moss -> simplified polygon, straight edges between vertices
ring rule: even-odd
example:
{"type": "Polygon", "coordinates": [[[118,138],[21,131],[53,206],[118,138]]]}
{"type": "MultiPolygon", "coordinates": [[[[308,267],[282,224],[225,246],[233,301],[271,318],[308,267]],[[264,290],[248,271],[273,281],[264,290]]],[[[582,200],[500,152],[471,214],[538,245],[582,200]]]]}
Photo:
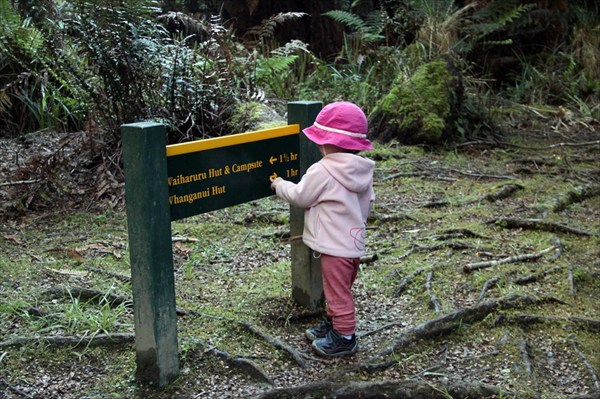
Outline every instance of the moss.
{"type": "Polygon", "coordinates": [[[257,102],[249,102],[247,103],[239,103],[233,111],[229,121],[229,125],[233,131],[231,133],[241,133],[245,131],[257,130],[281,126],[287,122],[281,118],[278,114],[264,104],[257,102]]]}
{"type": "Polygon", "coordinates": [[[407,81],[397,81],[389,94],[385,96],[379,104],[379,108],[389,116],[391,121],[395,122],[401,130],[415,129],[413,134],[428,142],[437,142],[441,138],[446,125],[445,121],[450,114],[453,97],[453,88],[455,84],[455,79],[450,72],[446,61],[440,60],[425,64],[418,68],[413,76],[407,81]]]}

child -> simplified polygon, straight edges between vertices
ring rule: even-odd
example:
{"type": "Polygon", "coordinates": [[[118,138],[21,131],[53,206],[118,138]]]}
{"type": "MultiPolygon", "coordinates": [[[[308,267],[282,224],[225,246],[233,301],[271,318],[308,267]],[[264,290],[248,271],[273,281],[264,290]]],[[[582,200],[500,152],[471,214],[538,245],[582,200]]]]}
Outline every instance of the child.
{"type": "Polygon", "coordinates": [[[272,181],[271,187],[279,197],[294,205],[305,209],[303,242],[314,251],[314,256],[320,257],[324,293],[327,304],[327,316],[321,324],[306,331],[306,335],[312,342],[313,349],[322,356],[341,356],[354,354],[358,349],[355,333],[355,308],[351,287],[357,275],[360,259],[364,252],[365,227],[371,204],[374,199],[373,182],[374,162],[358,155],[359,151],[373,149],[372,144],[367,138],[367,120],[362,110],[351,102],[335,102],[324,107],[317,116],[314,124],[302,131],[310,140],[317,144],[323,158],[309,168],[298,184],[277,178],[272,181]]]}

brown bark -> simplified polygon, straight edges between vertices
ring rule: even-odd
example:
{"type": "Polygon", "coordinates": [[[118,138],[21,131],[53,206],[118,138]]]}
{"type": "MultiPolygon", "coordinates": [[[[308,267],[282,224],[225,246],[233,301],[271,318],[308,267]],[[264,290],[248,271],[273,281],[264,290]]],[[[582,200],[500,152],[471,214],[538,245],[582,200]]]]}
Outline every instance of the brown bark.
{"type": "MultiPolygon", "coordinates": [[[[347,399],[361,398],[366,399],[386,398],[405,399],[442,399],[450,397],[463,398],[479,398],[488,397],[500,394],[501,390],[495,386],[479,382],[461,380],[457,381],[446,380],[437,382],[408,379],[401,381],[364,382],[343,382],[321,381],[296,387],[280,388],[265,392],[257,398],[262,399],[299,398],[309,397],[347,399]]],[[[501,393],[507,394],[506,390],[501,393]]]]}

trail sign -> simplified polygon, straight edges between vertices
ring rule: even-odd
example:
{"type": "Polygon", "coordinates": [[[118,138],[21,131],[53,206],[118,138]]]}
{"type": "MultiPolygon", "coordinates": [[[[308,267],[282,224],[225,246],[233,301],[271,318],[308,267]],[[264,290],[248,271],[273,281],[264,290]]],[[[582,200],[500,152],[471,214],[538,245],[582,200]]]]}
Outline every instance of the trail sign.
{"type": "MultiPolygon", "coordinates": [[[[288,104],[288,126],[170,146],[166,145],[165,125],[146,121],[121,126],[125,175],[125,189],[133,297],[136,355],[136,378],[142,382],[164,387],[179,375],[179,366],[171,228],[171,221],[275,194],[270,189],[269,178],[278,176],[297,182],[312,163],[319,159],[319,153],[315,145],[298,132],[313,123],[322,106],[321,102],[299,101],[288,104]]],[[[292,296],[298,304],[311,308],[323,305],[323,293],[319,262],[301,240],[291,242],[292,296]]],[[[304,210],[290,206],[290,234],[302,235],[304,210]]]]}
{"type": "Polygon", "coordinates": [[[300,126],[296,124],[281,127],[167,146],[167,160],[169,195],[169,202],[171,210],[171,221],[273,195],[269,185],[269,178],[279,176],[298,183],[300,177],[299,168],[299,138],[300,126]]]}

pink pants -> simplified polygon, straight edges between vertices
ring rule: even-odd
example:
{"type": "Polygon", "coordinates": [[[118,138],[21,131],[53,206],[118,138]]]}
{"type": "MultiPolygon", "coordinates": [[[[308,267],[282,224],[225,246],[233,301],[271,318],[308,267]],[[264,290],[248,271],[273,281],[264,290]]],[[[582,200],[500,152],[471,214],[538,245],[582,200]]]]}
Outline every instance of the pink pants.
{"type": "Polygon", "coordinates": [[[354,299],[351,289],[358,273],[360,258],[347,258],[330,256],[322,253],[320,258],[324,293],[327,304],[327,314],[332,320],[334,328],[342,335],[351,335],[355,333],[356,324],[354,299]]]}

